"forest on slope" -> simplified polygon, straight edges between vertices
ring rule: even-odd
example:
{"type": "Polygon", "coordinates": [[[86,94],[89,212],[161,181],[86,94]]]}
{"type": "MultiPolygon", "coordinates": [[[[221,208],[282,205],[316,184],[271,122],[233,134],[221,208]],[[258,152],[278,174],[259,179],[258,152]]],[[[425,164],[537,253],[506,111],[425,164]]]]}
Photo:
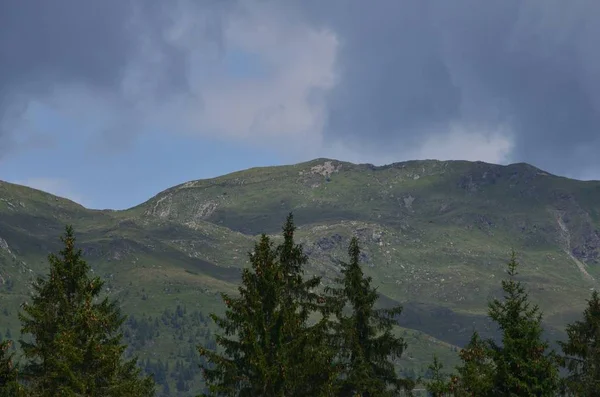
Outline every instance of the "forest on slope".
{"type": "Polygon", "coordinates": [[[400,302],[404,307],[398,331],[407,339],[409,348],[403,357],[405,370],[423,375],[434,351],[451,367],[458,361],[457,349],[469,341],[473,328],[490,337],[497,331],[486,316],[486,302],[501,294],[500,285],[511,248],[519,252],[522,264],[520,272],[534,302],[539,302],[544,313],[544,326],[553,341],[564,336],[564,325],[579,317],[598,275],[600,183],[577,181],[554,176],[526,164],[505,166],[457,161],[416,161],[377,167],[321,159],[291,166],[252,169],[209,180],[195,181],[168,189],[142,204],[126,211],[89,210],[73,202],[20,186],[0,182],[0,332],[4,338],[19,336],[18,312],[20,304],[27,299],[32,278],[48,271],[47,254],[61,249],[58,237],[69,223],[75,227],[82,250],[94,273],[106,281],[104,293],[118,300],[129,317],[125,325],[125,338],[148,371],[162,374],[172,389],[193,390],[198,380],[195,345],[214,344],[215,329],[207,315],[224,310],[219,294],[235,292],[240,281],[240,270],[248,265],[246,254],[263,231],[277,241],[282,218],[293,210],[298,227],[297,236],[309,257],[308,273],[321,276],[325,285],[338,276],[351,237],[357,237],[362,247],[361,261],[381,296],[379,306],[390,307],[400,302]]]}

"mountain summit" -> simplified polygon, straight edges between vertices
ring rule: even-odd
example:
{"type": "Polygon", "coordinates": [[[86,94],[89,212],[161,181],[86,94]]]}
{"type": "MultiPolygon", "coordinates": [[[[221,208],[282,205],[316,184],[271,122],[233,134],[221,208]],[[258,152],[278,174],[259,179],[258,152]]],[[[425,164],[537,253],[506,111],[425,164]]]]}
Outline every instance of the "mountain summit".
{"type": "Polygon", "coordinates": [[[467,343],[473,328],[486,329],[486,303],[501,293],[499,280],[504,276],[505,263],[512,248],[518,253],[522,264],[520,276],[531,292],[531,299],[541,305],[549,332],[560,332],[572,317],[579,314],[591,288],[596,288],[600,277],[600,182],[584,182],[552,175],[527,164],[498,165],[464,161],[410,161],[381,166],[355,164],[329,159],[318,159],[296,165],[254,168],[211,179],[192,181],[167,189],[134,208],[121,211],[94,211],[44,192],[4,182],[0,182],[0,308],[5,314],[1,324],[14,332],[18,329],[16,315],[20,303],[26,299],[31,278],[47,271],[46,255],[60,246],[59,236],[67,224],[73,224],[85,256],[95,273],[107,280],[105,292],[120,299],[125,313],[155,317],[177,305],[197,308],[206,313],[220,308],[219,291],[235,292],[241,268],[247,265],[247,254],[260,232],[278,236],[284,218],[291,210],[298,226],[297,234],[310,258],[309,273],[321,275],[326,283],[339,275],[338,259],[343,259],[350,239],[355,235],[363,248],[361,260],[382,297],[381,305],[401,303],[406,307],[400,320],[404,327],[416,329],[455,346],[467,343]]]}

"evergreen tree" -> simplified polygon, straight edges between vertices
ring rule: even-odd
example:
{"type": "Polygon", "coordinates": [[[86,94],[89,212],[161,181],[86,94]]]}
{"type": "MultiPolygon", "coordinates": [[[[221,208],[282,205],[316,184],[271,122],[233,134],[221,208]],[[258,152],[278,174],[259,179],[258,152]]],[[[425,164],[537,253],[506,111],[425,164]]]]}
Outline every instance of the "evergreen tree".
{"type": "MultiPolygon", "coordinates": [[[[460,353],[462,365],[457,368],[459,376],[453,376],[450,382],[446,382],[438,376],[428,389],[437,390],[433,395],[478,396],[554,396],[558,392],[559,384],[557,358],[554,352],[548,352],[548,343],[542,340],[541,313],[538,306],[530,303],[525,289],[520,282],[515,280],[518,265],[514,251],[507,266],[509,278],[502,281],[502,287],[505,294],[503,301],[495,300],[489,304],[488,316],[499,325],[502,335],[502,343],[498,344],[492,339],[482,340],[475,331],[470,342],[460,353]]],[[[436,369],[439,374],[441,365],[435,362],[429,369],[436,369]]]]}
{"type": "Polygon", "coordinates": [[[12,341],[7,340],[0,343],[0,397],[11,397],[24,395],[22,389],[18,383],[17,376],[17,370],[14,365],[13,360],[13,353],[8,353],[8,349],[11,347],[12,341]]]}
{"type": "Polygon", "coordinates": [[[125,319],[116,303],[107,299],[98,300],[103,284],[99,277],[91,277],[89,265],[81,258],[81,250],[76,250],[73,228],[68,225],[65,235],[61,239],[65,246],[58,255],[49,254],[50,270],[48,278],[39,277],[33,284],[32,302],[23,306],[24,313],[19,314],[22,324],[22,334],[30,336],[29,341],[20,340],[27,363],[23,369],[30,395],[39,396],[106,396],[110,397],[133,396],[149,396],[154,394],[154,385],[151,378],[142,378],[134,360],[124,361],[122,357],[126,347],[121,342],[122,335],[120,329],[125,319]]]}
{"type": "Polygon", "coordinates": [[[462,364],[457,367],[458,376],[453,376],[450,384],[450,388],[454,396],[491,396],[495,372],[494,365],[490,358],[490,351],[489,344],[480,338],[478,333],[474,332],[468,345],[463,348],[459,354],[462,364]]]}
{"type": "Polygon", "coordinates": [[[222,348],[224,355],[199,346],[199,354],[207,360],[208,365],[201,365],[210,393],[214,395],[235,396],[309,396],[330,395],[334,372],[330,363],[334,351],[326,345],[327,313],[327,302],[311,290],[320,284],[319,278],[303,279],[303,265],[308,261],[301,248],[293,242],[294,232],[293,218],[290,214],[283,229],[284,242],[276,247],[266,235],[262,235],[250,256],[251,268],[243,270],[239,297],[232,297],[226,294],[222,295],[226,305],[225,317],[210,316],[225,333],[216,337],[217,344],[222,348]],[[321,317],[315,325],[309,325],[309,316],[321,313],[321,317]]]}
{"type": "Polygon", "coordinates": [[[407,345],[403,339],[392,334],[393,326],[397,323],[395,319],[402,311],[401,306],[390,309],[374,309],[378,296],[377,289],[371,286],[371,278],[364,275],[359,262],[360,250],[357,238],[352,238],[348,249],[349,263],[342,263],[342,277],[336,281],[341,284],[341,288],[327,288],[328,292],[349,308],[349,314],[345,314],[342,305],[337,312],[338,322],[336,332],[340,349],[339,358],[344,370],[338,384],[340,396],[380,396],[393,395],[399,391],[412,389],[414,383],[410,380],[399,378],[395,370],[393,361],[401,356],[407,345]]]}
{"type": "Polygon", "coordinates": [[[276,252],[285,283],[283,298],[282,322],[285,326],[284,343],[291,354],[285,356],[287,367],[296,374],[289,381],[288,390],[296,395],[314,396],[318,394],[331,395],[335,379],[338,373],[338,367],[332,363],[336,352],[328,332],[331,328],[330,315],[334,313],[337,307],[335,299],[315,291],[321,285],[321,278],[315,276],[305,279],[304,267],[308,262],[308,257],[303,252],[302,246],[294,242],[295,227],[292,214],[290,212],[283,227],[283,242],[277,248],[276,252]],[[313,314],[319,320],[314,324],[310,325],[310,318],[313,314]]]}
{"type": "Polygon", "coordinates": [[[583,314],[583,320],[568,325],[566,329],[568,336],[567,342],[559,342],[563,351],[562,364],[569,372],[565,380],[567,390],[577,396],[600,396],[600,298],[597,291],[593,291],[591,298],[588,302],[588,305],[583,314]]]}
{"type": "Polygon", "coordinates": [[[536,396],[552,396],[556,394],[558,387],[558,373],[557,362],[553,352],[547,353],[548,343],[542,340],[542,315],[537,305],[532,306],[528,299],[528,295],[520,282],[515,280],[518,265],[514,251],[508,264],[508,270],[509,280],[502,280],[502,287],[505,294],[503,301],[495,300],[489,304],[489,315],[498,325],[502,333],[502,345],[489,340],[490,354],[495,370],[492,395],[536,396]]]}
{"type": "Polygon", "coordinates": [[[14,380],[14,372],[15,370],[12,361],[12,356],[14,355],[8,353],[11,342],[7,340],[0,342],[0,388],[2,388],[11,381],[14,380]]]}
{"type": "Polygon", "coordinates": [[[451,395],[450,391],[451,389],[450,384],[448,380],[448,375],[442,371],[443,365],[439,362],[438,357],[434,355],[433,359],[433,363],[428,366],[429,374],[429,381],[425,382],[425,386],[428,393],[433,397],[440,397],[447,396],[451,395]]]}

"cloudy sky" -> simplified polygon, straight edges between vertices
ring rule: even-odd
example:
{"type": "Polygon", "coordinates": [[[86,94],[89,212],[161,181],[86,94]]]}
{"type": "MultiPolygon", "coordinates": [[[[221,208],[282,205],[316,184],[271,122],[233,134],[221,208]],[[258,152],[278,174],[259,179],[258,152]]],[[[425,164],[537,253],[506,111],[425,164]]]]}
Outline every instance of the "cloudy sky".
{"type": "Polygon", "coordinates": [[[495,163],[528,162],[554,173],[582,179],[600,179],[600,55],[596,46],[600,31],[600,3],[596,0],[375,0],[169,0],[4,0],[0,2],[0,179],[28,185],[73,199],[91,208],[124,208],[138,204],[164,188],[189,180],[210,177],[249,167],[293,163],[321,157],[378,164],[422,158],[482,160],[495,163]]]}

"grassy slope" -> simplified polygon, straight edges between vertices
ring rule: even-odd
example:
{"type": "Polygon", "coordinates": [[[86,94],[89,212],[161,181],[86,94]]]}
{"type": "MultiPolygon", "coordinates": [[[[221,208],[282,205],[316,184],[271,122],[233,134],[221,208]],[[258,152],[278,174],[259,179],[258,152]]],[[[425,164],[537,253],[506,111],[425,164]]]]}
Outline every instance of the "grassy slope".
{"type": "MultiPolygon", "coordinates": [[[[179,304],[207,313],[221,308],[218,293],[235,291],[240,269],[246,262],[246,254],[259,232],[277,234],[287,212],[293,211],[299,227],[298,234],[311,258],[310,272],[320,274],[326,283],[338,274],[336,260],[345,258],[345,249],[350,237],[357,234],[364,248],[366,269],[384,296],[383,304],[402,302],[406,308],[400,325],[432,335],[440,340],[416,350],[428,357],[433,350],[452,362],[451,345],[460,345],[468,339],[474,326],[486,332],[485,302],[498,294],[505,261],[512,247],[520,253],[522,263],[522,279],[527,282],[533,299],[542,305],[550,331],[557,332],[580,311],[598,274],[600,184],[555,177],[523,163],[505,167],[482,163],[419,161],[376,167],[320,159],[292,166],[250,169],[210,180],[193,181],[168,189],[143,204],[126,211],[93,211],[39,191],[0,182],[0,275],[11,282],[0,288],[0,309],[6,307],[8,314],[0,314],[0,332],[7,328],[17,331],[16,310],[25,298],[31,276],[46,272],[46,254],[61,247],[58,237],[67,222],[74,225],[81,245],[93,269],[107,280],[107,292],[122,300],[125,312],[156,317],[179,304]]],[[[140,347],[141,357],[169,357],[176,331],[167,327],[151,345],[140,347]]],[[[421,369],[424,357],[405,363],[421,369]]],[[[413,334],[409,335],[409,343],[422,346],[413,334]]]]}
{"type": "Polygon", "coordinates": [[[597,258],[600,242],[596,233],[598,207],[595,200],[600,194],[600,183],[582,182],[552,176],[523,163],[505,167],[482,163],[425,161],[404,163],[383,167],[331,162],[335,171],[329,174],[323,170],[326,159],[292,166],[252,169],[209,180],[191,182],[169,189],[131,212],[192,226],[203,219],[251,235],[264,231],[275,233],[287,211],[293,211],[309,244],[341,235],[330,250],[312,246],[314,256],[323,262],[318,271],[333,273],[326,259],[342,255],[349,235],[358,231],[371,261],[371,273],[381,285],[381,291],[393,299],[424,302],[443,306],[459,312],[480,313],[486,309],[482,303],[497,292],[505,261],[511,248],[521,253],[523,278],[529,282],[533,297],[540,300],[549,316],[558,316],[557,325],[561,323],[560,316],[578,308],[595,281],[583,274],[575,260],[593,277],[597,276],[597,258]]]}

